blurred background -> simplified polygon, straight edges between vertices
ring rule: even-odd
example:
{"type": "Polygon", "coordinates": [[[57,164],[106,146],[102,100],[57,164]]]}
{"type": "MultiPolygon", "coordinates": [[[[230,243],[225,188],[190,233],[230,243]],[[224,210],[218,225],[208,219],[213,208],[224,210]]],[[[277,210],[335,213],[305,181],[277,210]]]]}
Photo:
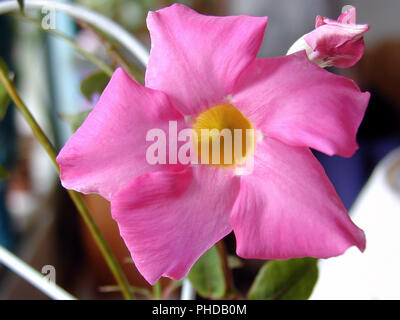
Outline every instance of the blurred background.
{"type": "MultiPolygon", "coordinates": [[[[150,0],[78,0],[71,1],[104,14],[123,26],[150,49],[150,39],[145,23],[146,13],[179,1],[204,14],[221,15],[248,14],[258,16],[269,16],[268,26],[259,57],[282,56],[299,37],[313,29],[316,15],[335,18],[340,14],[344,5],[354,5],[357,9],[357,23],[369,23],[371,27],[365,38],[367,52],[354,68],[329,70],[355,80],[362,89],[371,91],[371,101],[358,135],[359,151],[351,158],[330,157],[316,153],[356,223],[367,232],[367,250],[364,256],[350,250],[342,257],[320,263],[320,280],[312,297],[316,299],[371,299],[400,298],[395,289],[400,283],[396,268],[400,268],[400,238],[396,231],[400,228],[400,191],[400,74],[400,0],[375,1],[371,0],[348,1],[314,0],[190,0],[184,1],[150,0]]],[[[8,178],[0,180],[0,244],[40,271],[44,265],[53,265],[57,272],[57,283],[80,299],[119,299],[122,295],[113,287],[114,281],[91,237],[65,192],[62,188],[49,160],[39,144],[35,141],[29,128],[14,108],[9,107],[4,120],[0,122],[0,165],[8,171],[8,178]]],[[[91,109],[99,96],[82,88],[87,79],[99,71],[68,43],[46,32],[39,26],[21,17],[0,15],[0,55],[14,72],[19,91],[36,118],[57,147],[61,148],[72,133],[77,120],[71,116],[91,109]]],[[[71,37],[84,49],[101,57],[112,65],[128,65],[139,82],[143,80],[143,71],[135,59],[93,27],[56,12],[56,30],[71,37]]],[[[98,196],[91,195],[84,198],[133,285],[146,289],[146,283],[137,272],[121,239],[116,225],[109,215],[109,203],[98,196]]],[[[47,299],[45,296],[0,264],[0,299],[47,299]]],[[[237,260],[241,267],[233,271],[238,290],[246,291],[263,261],[237,260]]],[[[226,240],[227,249],[233,255],[235,248],[234,236],[230,235],[226,240]]],[[[33,10],[28,13],[39,21],[49,13],[33,10]]],[[[172,290],[170,297],[177,298],[180,290],[172,290]]],[[[162,286],[170,286],[166,279],[162,286]]]]}

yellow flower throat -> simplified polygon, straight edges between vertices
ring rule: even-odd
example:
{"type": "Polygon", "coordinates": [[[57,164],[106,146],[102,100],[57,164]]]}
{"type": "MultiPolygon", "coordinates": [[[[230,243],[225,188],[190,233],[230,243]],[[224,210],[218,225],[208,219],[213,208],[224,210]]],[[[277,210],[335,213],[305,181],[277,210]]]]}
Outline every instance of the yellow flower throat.
{"type": "Polygon", "coordinates": [[[254,129],[250,121],[236,108],[230,104],[220,104],[210,108],[198,115],[194,122],[193,127],[195,133],[194,138],[194,148],[202,162],[207,164],[225,167],[230,167],[245,164],[246,158],[254,151],[255,143],[255,138],[254,129]]]}

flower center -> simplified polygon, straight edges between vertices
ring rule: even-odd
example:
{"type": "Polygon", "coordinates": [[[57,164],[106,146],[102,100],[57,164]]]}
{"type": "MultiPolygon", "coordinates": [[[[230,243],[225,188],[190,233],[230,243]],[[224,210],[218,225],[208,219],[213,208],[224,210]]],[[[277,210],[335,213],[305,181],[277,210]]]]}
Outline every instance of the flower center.
{"type": "Polygon", "coordinates": [[[201,113],[195,120],[193,125],[194,133],[194,148],[198,154],[202,164],[208,164],[229,167],[244,164],[248,156],[254,151],[255,141],[254,129],[251,123],[240,111],[230,104],[219,104],[201,113]]]}

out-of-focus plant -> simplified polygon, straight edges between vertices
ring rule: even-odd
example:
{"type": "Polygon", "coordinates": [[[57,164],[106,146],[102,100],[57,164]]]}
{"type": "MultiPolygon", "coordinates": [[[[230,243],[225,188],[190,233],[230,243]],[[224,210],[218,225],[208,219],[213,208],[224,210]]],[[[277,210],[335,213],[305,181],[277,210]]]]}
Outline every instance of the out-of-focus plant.
{"type": "MultiPolygon", "coordinates": [[[[6,114],[8,106],[10,102],[9,96],[6,89],[2,83],[0,83],[0,120],[3,120],[6,114]]],[[[7,73],[8,73],[8,69],[5,63],[1,58],[0,60],[0,64],[7,73]]]]}
{"type": "MultiPolygon", "coordinates": [[[[133,32],[141,32],[145,27],[145,19],[148,11],[157,9],[161,6],[173,4],[175,1],[165,0],[161,5],[159,0],[78,0],[77,2],[86,7],[101,13],[110,18],[118,22],[127,29],[133,32]]],[[[185,1],[179,1],[190,6],[193,1],[189,0],[185,1]]]]}

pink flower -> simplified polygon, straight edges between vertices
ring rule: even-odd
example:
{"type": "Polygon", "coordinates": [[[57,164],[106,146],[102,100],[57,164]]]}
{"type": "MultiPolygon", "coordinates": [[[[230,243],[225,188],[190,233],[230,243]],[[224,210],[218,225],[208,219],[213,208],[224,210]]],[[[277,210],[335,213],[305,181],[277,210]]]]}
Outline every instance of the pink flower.
{"type": "Polygon", "coordinates": [[[196,260],[209,248],[233,230],[237,240],[237,253],[240,257],[263,259],[283,259],[308,256],[325,258],[342,254],[347,248],[354,245],[364,251],[365,239],[363,231],[353,224],[327,176],[309,148],[313,148],[330,155],[351,156],[357,148],[355,136],[369,100],[369,93],[362,93],[353,81],[330,73],[310,62],[304,51],[289,56],[256,59],[267,22],[265,17],[238,16],[222,17],[204,16],[182,5],[177,4],[149,14],[147,20],[152,42],[150,59],[146,74],[146,87],[136,83],[121,69],[116,70],[111,80],[91,114],[63,148],[58,156],[63,187],[86,193],[97,193],[111,201],[112,215],[138,269],[148,282],[154,284],[162,275],[178,280],[186,275],[196,260]],[[254,172],[240,177],[232,166],[166,164],[151,165],[146,162],[146,132],[153,128],[167,129],[170,120],[178,121],[178,129],[190,127],[186,120],[189,116],[195,124],[201,116],[205,125],[227,127],[232,130],[249,123],[260,133],[254,149],[254,172]],[[218,110],[218,118],[206,118],[218,110]]]}
{"type": "Polygon", "coordinates": [[[365,46],[363,36],[369,29],[369,25],[360,25],[356,24],[356,8],[351,8],[339,16],[337,21],[319,16],[317,16],[316,21],[315,30],[305,35],[304,40],[308,46],[307,51],[309,59],[323,67],[334,66],[345,68],[350,67],[357,63],[361,58],[364,52],[365,46]]]}

